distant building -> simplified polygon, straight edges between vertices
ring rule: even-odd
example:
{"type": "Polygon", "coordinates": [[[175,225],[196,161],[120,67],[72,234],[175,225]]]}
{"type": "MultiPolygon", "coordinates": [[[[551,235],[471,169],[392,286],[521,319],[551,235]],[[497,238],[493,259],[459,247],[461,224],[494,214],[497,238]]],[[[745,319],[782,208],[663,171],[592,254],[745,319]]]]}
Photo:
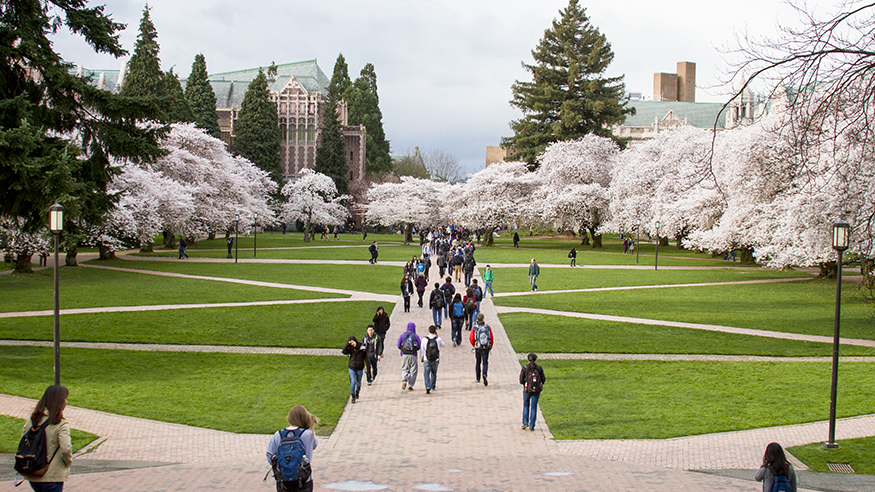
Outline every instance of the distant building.
{"type": "Polygon", "coordinates": [[[513,154],[513,150],[500,146],[486,146],[486,167],[496,163],[502,162],[508,157],[513,154]]]}

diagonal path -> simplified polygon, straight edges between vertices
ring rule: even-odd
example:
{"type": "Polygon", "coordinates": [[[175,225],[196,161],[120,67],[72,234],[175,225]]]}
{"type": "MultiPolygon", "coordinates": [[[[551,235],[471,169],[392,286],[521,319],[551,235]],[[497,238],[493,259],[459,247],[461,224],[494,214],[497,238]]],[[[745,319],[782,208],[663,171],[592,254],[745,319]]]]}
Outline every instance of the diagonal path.
{"type": "Polygon", "coordinates": [[[608,287],[576,289],[560,290],[548,290],[532,292],[527,291],[519,292],[508,292],[495,294],[495,297],[508,297],[526,295],[560,294],[565,293],[595,292],[633,290],[694,287],[759,284],[766,283],[795,282],[812,280],[812,277],[799,278],[765,279],[757,280],[737,281],[719,282],[697,283],[673,284],[645,285],[608,287]]]}

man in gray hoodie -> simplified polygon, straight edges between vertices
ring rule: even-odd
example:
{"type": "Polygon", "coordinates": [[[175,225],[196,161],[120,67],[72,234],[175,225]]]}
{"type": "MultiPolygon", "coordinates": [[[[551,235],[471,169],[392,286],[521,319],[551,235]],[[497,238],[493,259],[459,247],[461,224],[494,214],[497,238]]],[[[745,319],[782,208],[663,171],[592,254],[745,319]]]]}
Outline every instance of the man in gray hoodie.
{"type": "Polygon", "coordinates": [[[421,345],[420,337],[416,333],[416,326],[414,322],[409,322],[405,333],[401,334],[397,343],[397,348],[401,350],[402,360],[402,390],[406,390],[413,391],[413,387],[416,381],[418,370],[418,362],[417,358],[421,345]]]}

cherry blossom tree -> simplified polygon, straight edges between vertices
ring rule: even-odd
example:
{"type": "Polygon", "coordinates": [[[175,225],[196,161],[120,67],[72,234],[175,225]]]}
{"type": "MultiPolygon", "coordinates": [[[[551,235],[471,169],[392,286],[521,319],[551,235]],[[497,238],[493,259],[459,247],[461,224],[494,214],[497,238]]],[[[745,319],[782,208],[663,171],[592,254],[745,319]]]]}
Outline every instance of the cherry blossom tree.
{"type": "MultiPolygon", "coordinates": [[[[619,150],[613,140],[591,134],[575,141],[557,142],[550,145],[538,158],[540,165],[536,172],[535,178],[541,185],[533,195],[532,203],[537,205],[532,212],[542,220],[572,231],[589,230],[593,237],[593,248],[601,247],[601,234],[598,230],[609,215],[609,190],[612,169],[619,150]]],[[[587,240],[584,234],[582,245],[587,240]]]]}
{"type": "Polygon", "coordinates": [[[383,183],[372,186],[367,193],[367,202],[364,207],[367,222],[384,225],[401,225],[404,230],[405,243],[407,243],[413,225],[439,223],[445,220],[444,210],[442,209],[443,199],[450,187],[447,183],[407,176],[402,176],[399,183],[383,183]]]}
{"type": "Polygon", "coordinates": [[[309,229],[312,224],[342,224],[348,219],[349,213],[344,203],[352,198],[348,195],[338,195],[337,189],[332,178],[309,169],[303,169],[299,178],[286,184],[282,190],[282,194],[287,197],[287,201],[282,205],[281,219],[286,222],[300,221],[304,223],[304,241],[309,242],[309,229]]]}

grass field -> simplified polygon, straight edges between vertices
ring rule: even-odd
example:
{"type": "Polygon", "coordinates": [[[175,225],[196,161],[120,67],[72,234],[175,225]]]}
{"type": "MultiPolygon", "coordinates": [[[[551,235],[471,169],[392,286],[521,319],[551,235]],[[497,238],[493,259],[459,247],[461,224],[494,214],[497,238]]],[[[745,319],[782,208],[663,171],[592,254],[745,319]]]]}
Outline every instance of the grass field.
{"type": "MultiPolygon", "coordinates": [[[[23,426],[26,420],[0,415],[0,453],[16,453],[19,441],[22,435],[23,426]]],[[[74,429],[71,429],[71,440],[74,453],[98,437],[98,436],[74,429]]]]}
{"type": "Polygon", "coordinates": [[[875,458],[872,451],[875,446],[875,437],[837,441],[841,448],[837,450],[821,450],[822,443],[816,443],[803,446],[793,447],[788,449],[792,454],[804,462],[813,472],[830,473],[827,463],[846,463],[851,465],[856,474],[875,475],[875,458]]]}

